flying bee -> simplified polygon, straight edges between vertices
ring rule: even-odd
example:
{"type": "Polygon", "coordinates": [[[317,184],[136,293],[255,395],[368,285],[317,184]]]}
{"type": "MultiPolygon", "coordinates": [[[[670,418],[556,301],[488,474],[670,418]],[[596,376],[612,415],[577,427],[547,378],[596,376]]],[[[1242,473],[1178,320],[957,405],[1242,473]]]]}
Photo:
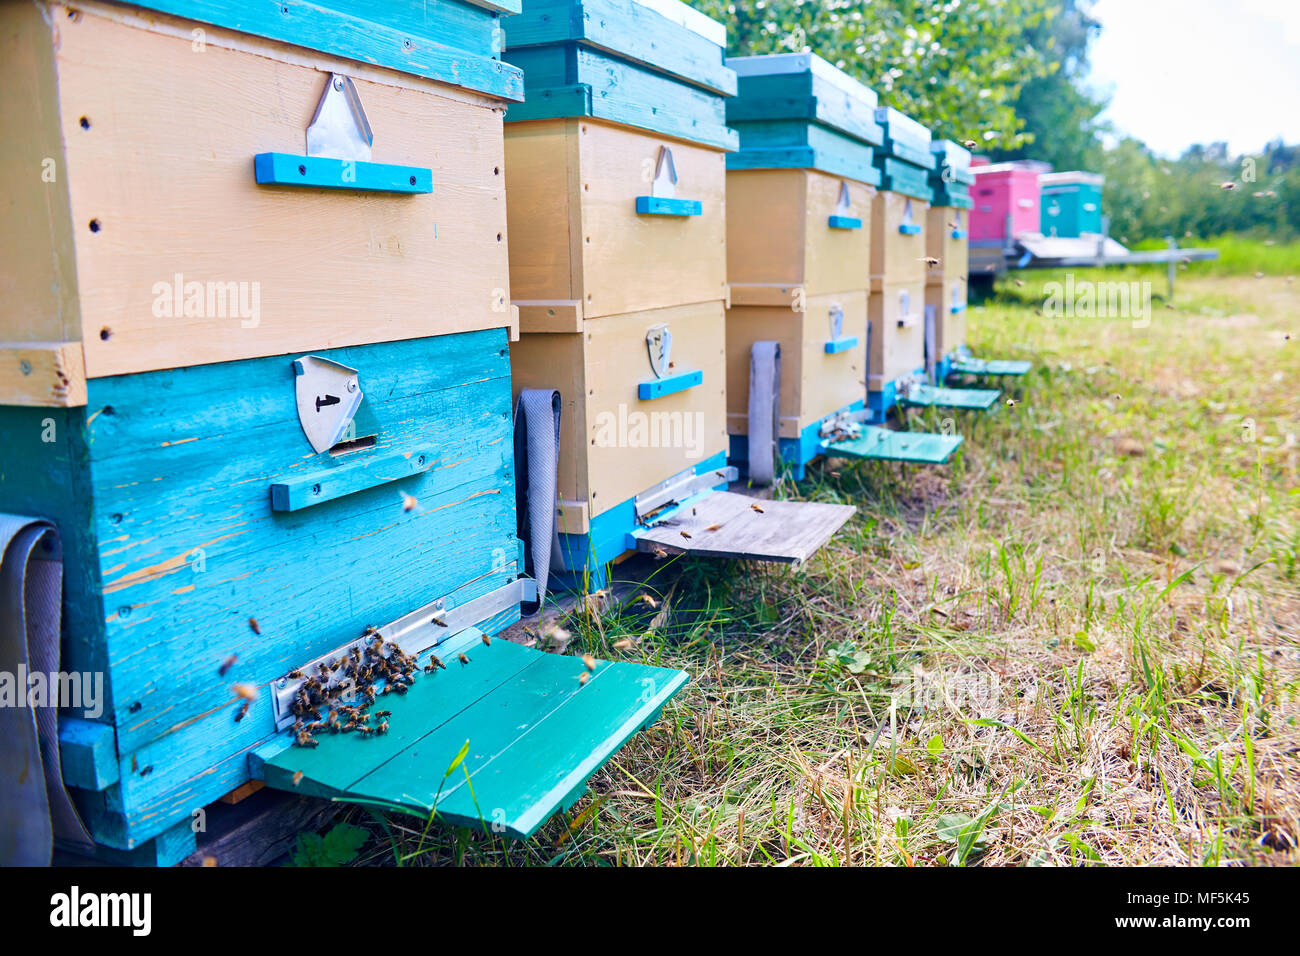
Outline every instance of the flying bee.
{"type": "Polygon", "coordinates": [[[225,658],[219,669],[219,676],[224,677],[229,670],[234,666],[238,659],[238,654],[232,654],[225,658]]]}
{"type": "Polygon", "coordinates": [[[458,655],[458,659],[462,666],[467,665],[470,661],[466,654],[461,651],[458,655]]]}
{"type": "Polygon", "coordinates": [[[234,695],[243,699],[250,701],[256,700],[259,692],[257,686],[249,683],[236,683],[230,686],[234,695]]]}
{"type": "Polygon", "coordinates": [[[758,513],[765,513],[763,508],[759,506],[759,505],[755,503],[750,506],[752,510],[758,513]]]}
{"type": "Polygon", "coordinates": [[[962,144],[967,150],[978,148],[978,143],[974,140],[966,140],[962,144]]]}
{"type": "Polygon", "coordinates": [[[589,679],[590,675],[585,669],[580,675],[578,680],[580,687],[586,684],[589,679]]]}
{"type": "Polygon", "coordinates": [[[582,659],[584,666],[587,671],[594,671],[597,662],[595,658],[590,655],[583,655],[582,659]]]}
{"type": "Polygon", "coordinates": [[[240,722],[247,714],[252,703],[246,700],[235,715],[235,722],[240,722]]]}
{"type": "Polygon", "coordinates": [[[926,256],[924,257],[919,257],[918,260],[926,263],[927,267],[934,268],[940,264],[940,260],[934,257],[926,256]]]}
{"type": "Polygon", "coordinates": [[[292,782],[294,787],[299,786],[304,776],[304,771],[298,771],[293,775],[292,782]]]}
{"type": "Polygon", "coordinates": [[[691,539],[692,535],[684,530],[679,532],[682,537],[686,539],[691,539]]]}
{"type": "Polygon", "coordinates": [[[1230,191],[1236,189],[1236,183],[1231,181],[1227,181],[1220,184],[1220,188],[1225,191],[1230,191]]]}

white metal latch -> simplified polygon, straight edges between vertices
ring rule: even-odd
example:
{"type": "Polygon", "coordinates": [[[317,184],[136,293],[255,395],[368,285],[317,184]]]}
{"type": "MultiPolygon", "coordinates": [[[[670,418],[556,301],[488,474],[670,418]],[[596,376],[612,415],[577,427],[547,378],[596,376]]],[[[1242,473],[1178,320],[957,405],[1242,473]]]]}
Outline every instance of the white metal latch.
{"type": "Polygon", "coordinates": [[[370,162],[372,156],[373,134],[357,91],[351,78],[341,74],[331,73],[312,120],[306,131],[306,156],[370,162]]]}
{"type": "Polygon", "coordinates": [[[356,369],[316,356],[308,355],[294,360],[296,405],[301,425],[308,440],[317,453],[324,452],[342,440],[363,398],[356,369]]]}

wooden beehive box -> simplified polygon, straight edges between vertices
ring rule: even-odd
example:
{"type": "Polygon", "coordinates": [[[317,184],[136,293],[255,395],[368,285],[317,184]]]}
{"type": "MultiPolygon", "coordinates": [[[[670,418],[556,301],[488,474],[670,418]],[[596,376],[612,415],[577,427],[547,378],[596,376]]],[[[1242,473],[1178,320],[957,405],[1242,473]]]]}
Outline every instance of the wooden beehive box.
{"type": "Polygon", "coordinates": [[[781,54],[729,59],[739,78],[739,94],[727,104],[728,123],[740,133],[740,150],[728,157],[727,245],[730,304],[727,313],[728,419],[732,461],[743,464],[748,458],[751,356],[755,342],[776,341],[782,345],[779,426],[782,460],[800,478],[806,464],[817,455],[827,419],[863,407],[866,379],[866,294],[870,265],[871,215],[879,174],[872,164],[872,147],[882,141],[881,129],[874,123],[875,92],[813,54],[781,54]]]}
{"type": "Polygon", "coordinates": [[[925,372],[925,291],[928,269],[924,260],[927,254],[926,224],[932,193],[928,178],[936,160],[930,150],[930,132],[915,121],[891,108],[878,108],[874,117],[884,132],[884,142],[874,158],[881,175],[880,190],[875,200],[872,223],[869,319],[871,324],[868,388],[868,404],[879,415],[883,415],[909,381],[925,372]]]}
{"type": "MultiPolygon", "coordinates": [[[[6,80],[0,190],[12,214],[0,236],[0,432],[7,447],[0,511],[51,520],[63,537],[63,669],[104,675],[105,707],[61,720],[67,783],[95,842],[124,851],[152,846],[152,862],[170,862],[194,847],[194,823],[205,804],[251,780],[253,751],[272,762],[287,750],[281,699],[298,685],[290,672],[355,641],[372,625],[410,651],[508,625],[526,595],[514,509],[502,105],[522,95],[520,72],[496,58],[498,13],[509,5],[448,3],[422,17],[413,1],[327,0],[313,7],[163,0],[139,5],[0,3],[0,75],[6,80]],[[257,689],[248,707],[232,696],[232,682],[257,689]],[[33,189],[29,169],[49,176],[33,189]]],[[[478,696],[510,692],[508,664],[478,670],[478,696]]],[[[506,832],[521,833],[564,796],[506,821],[506,832]]],[[[465,678],[446,671],[435,679],[447,694],[465,678]]],[[[337,764],[341,753],[324,745],[319,759],[337,764]]]]}
{"type": "Polygon", "coordinates": [[[1041,231],[1044,236],[1074,238],[1084,235],[1098,235],[1102,234],[1102,191],[1105,178],[1099,174],[1076,171],[1040,174],[1039,180],[1041,211],[1041,231]]]}
{"type": "Polygon", "coordinates": [[[939,260],[938,266],[929,266],[927,272],[926,305],[933,317],[934,327],[928,331],[928,340],[934,351],[927,355],[927,365],[933,365],[938,379],[942,379],[947,360],[966,340],[966,316],[969,261],[969,218],[972,205],[968,190],[974,178],[969,169],[970,153],[958,144],[945,140],[932,143],[931,149],[938,160],[930,178],[934,202],[929,211],[926,232],[928,257],[939,260]]]}

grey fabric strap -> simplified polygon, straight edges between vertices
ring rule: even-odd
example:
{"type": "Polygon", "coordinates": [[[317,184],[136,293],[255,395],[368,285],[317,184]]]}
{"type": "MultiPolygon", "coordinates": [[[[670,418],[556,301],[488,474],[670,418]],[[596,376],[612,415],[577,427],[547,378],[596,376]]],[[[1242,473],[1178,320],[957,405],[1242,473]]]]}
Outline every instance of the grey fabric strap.
{"type": "Polygon", "coordinates": [[[544,598],[550,571],[564,570],[558,539],[558,524],[556,518],[558,503],[557,489],[562,400],[559,391],[551,389],[522,389],[515,410],[514,439],[517,480],[516,501],[520,523],[520,536],[525,542],[538,588],[539,602],[544,598]]]}
{"type": "Polygon", "coordinates": [[[935,384],[935,376],[937,364],[936,345],[937,331],[936,327],[937,319],[937,311],[935,305],[926,305],[924,309],[924,332],[925,368],[927,380],[935,384]]]}
{"type": "Polygon", "coordinates": [[[748,415],[748,472],[751,483],[757,485],[769,485],[773,482],[778,457],[780,385],[780,344],[775,341],[760,341],[754,343],[751,350],[748,415]]]}
{"type": "Polygon", "coordinates": [[[58,700],[46,700],[47,706],[27,707],[28,682],[18,679],[20,674],[59,672],[62,561],[59,534],[49,521],[0,513],[0,671],[12,678],[18,706],[0,706],[0,865],[49,865],[54,837],[87,844],[91,841],[63,785],[58,743],[58,700]]]}

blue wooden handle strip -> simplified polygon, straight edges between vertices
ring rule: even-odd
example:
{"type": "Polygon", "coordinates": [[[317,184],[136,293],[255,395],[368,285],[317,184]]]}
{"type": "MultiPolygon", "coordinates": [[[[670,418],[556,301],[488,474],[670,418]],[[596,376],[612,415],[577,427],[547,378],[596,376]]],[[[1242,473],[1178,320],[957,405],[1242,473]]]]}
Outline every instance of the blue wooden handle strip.
{"type": "Polygon", "coordinates": [[[920,233],[922,229],[921,225],[904,223],[899,225],[899,233],[906,235],[915,235],[920,233]]]}
{"type": "Polygon", "coordinates": [[[834,215],[829,216],[829,225],[831,228],[853,230],[863,227],[861,218],[834,215]]]}
{"type": "Polygon", "coordinates": [[[951,238],[955,240],[961,240],[966,238],[967,234],[965,230],[957,229],[952,231],[951,238]]]}
{"type": "Polygon", "coordinates": [[[697,216],[702,214],[702,201],[664,198],[649,196],[637,196],[636,201],[636,213],[643,215],[691,216],[697,216]]]}
{"type": "Polygon", "coordinates": [[[959,305],[955,305],[950,308],[951,314],[956,314],[961,312],[966,309],[966,304],[962,303],[964,304],[959,305]]]}
{"type": "Polygon", "coordinates": [[[650,400],[679,392],[702,384],[702,370],[693,370],[679,373],[659,379],[638,383],[638,398],[642,400],[650,400]]]}
{"type": "Polygon", "coordinates": [[[827,354],[837,354],[852,349],[857,346],[859,339],[855,336],[848,336],[826,341],[824,349],[827,354]]]}
{"type": "Polygon", "coordinates": [[[261,153],[254,156],[255,176],[258,184],[413,194],[427,194],[433,191],[432,169],[426,168],[279,153],[261,153]]]}
{"type": "Polygon", "coordinates": [[[306,474],[289,481],[273,483],[271,487],[272,510],[292,512],[427,471],[433,465],[434,457],[429,450],[418,450],[407,453],[390,454],[306,474]]]}

